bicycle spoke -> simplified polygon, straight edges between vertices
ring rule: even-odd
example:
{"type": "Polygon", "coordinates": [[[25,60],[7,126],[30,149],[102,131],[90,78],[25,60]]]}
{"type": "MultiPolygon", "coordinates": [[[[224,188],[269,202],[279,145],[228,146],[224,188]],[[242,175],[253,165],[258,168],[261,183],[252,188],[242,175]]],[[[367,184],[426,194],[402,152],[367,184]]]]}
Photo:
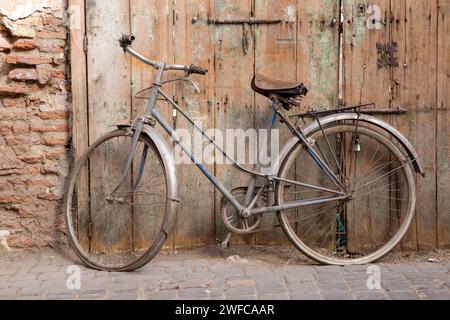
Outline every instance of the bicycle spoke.
{"type": "Polygon", "coordinates": [[[370,185],[396,172],[397,172],[410,164],[412,162],[409,162],[399,167],[387,174],[382,175],[384,176],[379,177],[376,179],[361,186],[357,186],[356,185],[355,190],[358,190],[362,188],[370,185]]]}
{"type": "MultiPolygon", "coordinates": [[[[322,147],[321,155],[326,159],[332,159],[330,152],[338,152],[337,165],[340,160],[344,163],[342,177],[350,194],[348,199],[336,201],[325,206],[315,206],[283,211],[281,217],[289,239],[299,248],[317,261],[335,264],[357,260],[370,262],[386,253],[389,244],[399,242],[406,229],[404,227],[413,213],[411,203],[411,175],[407,175],[410,170],[410,161],[406,160],[389,139],[366,127],[357,128],[355,123],[349,124],[345,123],[327,127],[309,137],[319,146],[330,145],[325,153],[322,147]],[[333,137],[341,138],[342,150],[331,144],[333,137]],[[357,131],[357,142],[353,141],[357,131]],[[358,142],[358,149],[354,146],[358,142]]],[[[283,168],[281,178],[295,180],[307,184],[313,184],[323,188],[327,181],[324,172],[318,170],[312,171],[307,169],[311,159],[305,150],[298,148],[292,151],[283,168]]],[[[286,188],[282,185],[278,188],[280,203],[284,204],[311,199],[321,192],[306,190],[300,187],[286,188]]]]}
{"type": "MultiPolygon", "coordinates": [[[[118,131],[108,135],[91,150],[79,172],[89,172],[87,189],[90,194],[86,197],[80,198],[76,192],[72,192],[71,205],[67,208],[68,216],[76,218],[72,220],[88,221],[89,231],[82,231],[83,234],[88,234],[88,242],[79,243],[80,229],[76,222],[69,232],[73,242],[77,244],[76,252],[82,260],[106,270],[112,270],[131,267],[136,268],[138,260],[142,266],[145,261],[140,258],[152,259],[152,255],[145,255],[155,243],[165,220],[168,196],[165,170],[161,159],[152,145],[148,144],[148,156],[144,168],[140,168],[145,140],[140,141],[136,150],[128,175],[122,182],[115,193],[111,194],[112,190],[116,187],[126,163],[133,136],[123,135],[123,132],[118,131]],[[133,181],[137,181],[138,169],[137,164],[139,164],[139,189],[132,191],[133,181]]],[[[77,184],[87,180],[73,179],[74,183],[69,189],[74,190],[87,187],[77,184]]]]}

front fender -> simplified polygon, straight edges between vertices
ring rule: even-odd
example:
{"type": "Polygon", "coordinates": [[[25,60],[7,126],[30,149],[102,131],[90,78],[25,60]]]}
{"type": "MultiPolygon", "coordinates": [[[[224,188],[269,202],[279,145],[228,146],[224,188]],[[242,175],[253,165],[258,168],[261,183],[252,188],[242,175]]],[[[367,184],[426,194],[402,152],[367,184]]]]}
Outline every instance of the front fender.
{"type": "MultiPolygon", "coordinates": [[[[153,143],[160,155],[166,172],[167,188],[167,192],[168,196],[166,216],[162,229],[166,234],[167,238],[171,233],[174,225],[178,210],[178,203],[180,202],[178,196],[178,184],[176,174],[176,166],[172,150],[166,140],[152,127],[148,126],[144,126],[142,134],[146,135],[153,143]]],[[[132,126],[128,124],[119,124],[115,126],[119,129],[128,129],[132,126]]]]}
{"type": "MultiPolygon", "coordinates": [[[[415,171],[425,177],[425,171],[422,165],[417,152],[405,136],[389,124],[377,118],[367,115],[360,115],[352,113],[342,113],[340,114],[331,115],[320,119],[320,124],[323,126],[335,122],[349,120],[360,120],[358,121],[371,124],[383,130],[395,138],[402,146],[412,161],[415,171]]],[[[276,162],[272,168],[272,174],[277,175],[290,151],[300,140],[298,137],[293,137],[283,148],[276,162]]],[[[305,135],[307,136],[320,129],[319,123],[316,121],[302,129],[305,135]]]]}

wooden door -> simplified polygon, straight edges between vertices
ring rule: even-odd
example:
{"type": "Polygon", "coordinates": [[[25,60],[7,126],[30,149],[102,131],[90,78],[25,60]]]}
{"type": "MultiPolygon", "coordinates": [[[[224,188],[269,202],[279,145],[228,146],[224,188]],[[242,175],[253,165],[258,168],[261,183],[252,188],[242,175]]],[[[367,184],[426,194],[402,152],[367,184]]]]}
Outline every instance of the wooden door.
{"type": "Polygon", "coordinates": [[[449,195],[450,183],[450,61],[449,57],[450,47],[450,0],[440,0],[439,3],[437,17],[438,27],[437,54],[437,120],[437,138],[436,142],[437,146],[437,211],[437,218],[438,228],[437,232],[438,244],[439,248],[450,248],[450,199],[449,195]]]}
{"type": "MultiPolygon", "coordinates": [[[[86,112],[88,128],[83,130],[83,122],[76,122],[77,145],[89,144],[111,129],[111,123],[123,120],[131,120],[145,111],[145,101],[135,98],[135,94],[151,85],[155,71],[124,54],[116,41],[123,33],[134,33],[137,39],[133,47],[151,59],[183,64],[196,64],[210,69],[207,77],[193,76],[193,80],[198,83],[201,90],[200,94],[195,94],[191,86],[182,83],[163,86],[165,92],[172,96],[188,114],[201,123],[204,129],[215,128],[224,133],[226,129],[241,129],[264,128],[270,115],[270,105],[267,99],[255,95],[251,88],[250,83],[256,71],[277,78],[302,81],[312,90],[305,103],[308,106],[331,108],[338,104],[339,72],[339,5],[335,2],[284,0],[275,2],[266,0],[225,1],[221,0],[145,1],[141,0],[99,1],[85,1],[87,50],[86,54],[88,103],[86,112]],[[252,17],[258,19],[274,19],[282,22],[268,25],[217,25],[208,23],[208,18],[225,19],[247,19],[252,17]]],[[[191,247],[214,243],[217,238],[222,238],[227,234],[218,212],[221,196],[193,165],[183,164],[178,166],[181,204],[174,232],[167,246],[173,248],[191,247]]],[[[216,164],[207,166],[230,188],[245,186],[250,178],[232,169],[229,165],[216,164]]],[[[234,242],[273,244],[285,243],[284,234],[277,232],[241,238],[235,237],[234,242]]],[[[170,123],[175,121],[178,128],[191,128],[165,103],[159,103],[158,107],[170,123]]],[[[273,225],[274,217],[267,217],[267,228],[273,225]]],[[[167,74],[165,79],[169,80],[181,75],[167,74]]],[[[99,170],[91,168],[90,176],[98,174],[99,170]]],[[[284,142],[290,135],[282,132],[281,137],[284,142]]],[[[102,168],[113,174],[117,171],[112,168],[102,168]]]]}
{"type": "MultiPolygon", "coordinates": [[[[86,1],[86,35],[88,40],[87,61],[88,76],[87,81],[89,95],[88,102],[89,127],[88,140],[90,144],[103,135],[111,130],[111,125],[116,122],[130,119],[132,111],[131,104],[131,58],[118,49],[117,40],[124,34],[130,32],[130,8],[127,1],[86,1]]],[[[132,227],[128,218],[129,208],[114,211],[117,229],[106,232],[105,227],[105,206],[95,200],[104,198],[105,186],[110,186],[113,180],[117,183],[121,173],[120,165],[126,161],[126,156],[119,145],[109,145],[105,149],[98,152],[96,157],[90,164],[89,180],[90,184],[89,196],[90,202],[90,228],[92,228],[91,251],[103,251],[104,246],[109,246],[118,250],[126,248],[131,245],[126,237],[118,237],[128,233],[119,231],[132,227]],[[106,166],[104,159],[109,158],[112,153],[117,154],[117,162],[108,161],[106,166]]],[[[131,184],[130,175],[125,183],[131,184]]]]}
{"type": "Polygon", "coordinates": [[[417,200],[416,217],[401,247],[406,250],[429,249],[438,246],[448,246],[448,211],[445,204],[444,190],[448,191],[449,186],[448,173],[448,145],[447,141],[448,133],[447,98],[449,90],[448,81],[448,35],[448,0],[419,1],[413,0],[386,0],[364,1],[344,0],[344,35],[343,39],[344,63],[344,100],[347,105],[374,102],[381,109],[401,107],[407,109],[408,114],[381,117],[400,130],[413,144],[417,150],[427,173],[425,178],[417,175],[417,200]],[[395,63],[388,65],[381,61],[384,45],[394,46],[395,63]]]}

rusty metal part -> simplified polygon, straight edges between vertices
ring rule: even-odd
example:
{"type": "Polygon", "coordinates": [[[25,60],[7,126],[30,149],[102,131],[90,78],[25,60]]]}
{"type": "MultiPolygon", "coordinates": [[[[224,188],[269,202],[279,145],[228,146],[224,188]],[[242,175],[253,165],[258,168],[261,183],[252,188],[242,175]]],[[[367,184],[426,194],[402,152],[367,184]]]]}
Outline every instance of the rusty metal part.
{"type": "Polygon", "coordinates": [[[376,114],[383,115],[387,115],[391,114],[394,115],[398,115],[408,113],[408,111],[407,109],[398,107],[399,108],[391,109],[378,109],[366,110],[362,110],[359,112],[363,114],[374,115],[378,115],[376,114]]]}
{"type": "MultiPolygon", "coordinates": [[[[226,19],[221,19],[208,17],[205,22],[209,25],[243,25],[243,31],[242,44],[244,55],[248,54],[250,50],[254,37],[252,30],[248,27],[253,25],[272,24],[276,24],[284,22],[288,22],[281,19],[258,19],[254,17],[248,18],[226,19]]],[[[203,21],[199,17],[195,17],[191,20],[193,24],[203,21]]]]}
{"type": "Polygon", "coordinates": [[[370,107],[375,107],[375,104],[371,103],[372,104],[366,104],[348,107],[340,106],[335,109],[330,109],[318,111],[314,110],[309,112],[295,115],[291,115],[290,118],[314,118],[318,116],[325,116],[338,113],[351,112],[355,112],[360,114],[375,115],[399,115],[407,113],[408,111],[406,108],[399,107],[392,109],[364,109],[370,107]]]}
{"type": "MultiPolygon", "coordinates": [[[[248,27],[254,25],[271,24],[276,24],[285,22],[289,22],[282,19],[258,19],[254,17],[247,18],[225,19],[221,19],[208,17],[205,22],[209,25],[243,25],[243,33],[242,44],[244,55],[248,54],[249,51],[254,38],[253,31],[248,27]]],[[[198,16],[191,20],[193,24],[202,21],[198,16]]]]}
{"type": "Polygon", "coordinates": [[[392,42],[386,44],[378,43],[376,44],[378,53],[378,68],[380,69],[392,67],[399,67],[398,48],[398,43],[396,42],[392,42]]]}
{"type": "Polygon", "coordinates": [[[219,242],[222,249],[225,249],[229,247],[230,245],[230,241],[233,234],[232,232],[229,232],[226,237],[223,241],[218,240],[218,242],[219,242]]]}
{"type": "Polygon", "coordinates": [[[219,25],[232,25],[247,24],[251,25],[268,24],[276,24],[281,23],[284,21],[281,19],[258,19],[253,17],[249,18],[226,19],[220,19],[208,17],[206,21],[207,21],[208,24],[219,25]]]}
{"type": "MultiPolygon", "coordinates": [[[[258,192],[252,202],[245,211],[249,213],[247,217],[242,213],[233,208],[226,198],[222,198],[220,211],[221,213],[222,220],[227,229],[233,233],[242,235],[251,234],[258,229],[262,222],[262,215],[250,215],[251,210],[264,207],[264,203],[262,197],[265,188],[259,188],[258,192]]],[[[236,188],[231,191],[232,195],[241,202],[244,203],[247,192],[247,188],[236,188]]]]}

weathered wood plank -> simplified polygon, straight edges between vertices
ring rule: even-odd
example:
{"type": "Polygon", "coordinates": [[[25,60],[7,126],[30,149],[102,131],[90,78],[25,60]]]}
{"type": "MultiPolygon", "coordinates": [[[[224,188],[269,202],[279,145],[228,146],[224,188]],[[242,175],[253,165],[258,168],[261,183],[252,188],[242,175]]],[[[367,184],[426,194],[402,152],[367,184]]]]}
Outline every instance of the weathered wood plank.
{"type": "MultiPolygon", "coordinates": [[[[158,1],[130,0],[131,24],[131,33],[136,36],[136,40],[133,44],[133,48],[145,56],[156,61],[164,61],[168,63],[173,63],[174,58],[173,47],[173,7],[171,1],[158,1]]],[[[146,112],[148,100],[144,100],[138,97],[147,97],[149,92],[143,93],[136,97],[137,93],[151,86],[157,71],[134,58],[131,61],[132,105],[132,119],[142,115],[146,112]]],[[[154,208],[147,208],[147,206],[134,208],[133,214],[137,226],[147,226],[140,231],[148,237],[141,240],[149,242],[158,221],[153,221],[153,224],[149,224],[149,219],[153,219],[149,212],[154,208]]],[[[152,163],[156,165],[152,167],[157,169],[155,157],[149,156],[147,163],[147,170],[142,179],[142,190],[149,192],[158,193],[162,190],[155,190],[151,179],[155,179],[156,172],[151,173],[152,163]]],[[[159,102],[157,108],[169,123],[172,123],[172,110],[167,103],[159,102]]],[[[173,96],[173,84],[163,86],[163,90],[170,96],[173,96]]],[[[174,248],[174,240],[173,235],[169,235],[170,237],[166,243],[166,248],[174,248]]],[[[134,177],[138,176],[139,162],[133,167],[134,177]]],[[[156,129],[169,140],[171,140],[159,125],[156,129]]],[[[171,79],[172,75],[168,73],[164,76],[164,80],[171,79]]]]}
{"type": "Polygon", "coordinates": [[[438,81],[437,86],[438,92],[437,115],[438,117],[437,126],[437,204],[438,226],[438,244],[440,248],[450,248],[450,199],[449,195],[450,181],[450,61],[449,57],[450,49],[450,0],[439,0],[438,23],[438,81]]]}
{"type": "Polygon", "coordinates": [[[390,16],[390,0],[362,1],[344,0],[343,11],[344,9],[344,31],[343,42],[344,64],[344,100],[347,105],[354,105],[364,103],[375,103],[378,108],[388,108],[390,104],[390,94],[391,76],[389,68],[379,68],[378,65],[377,43],[386,44],[390,41],[388,20],[390,16]],[[367,26],[371,19],[376,19],[374,12],[378,12],[382,15],[380,17],[385,24],[375,25],[372,30],[367,26]]]}
{"type": "MultiPolygon", "coordinates": [[[[131,105],[130,92],[130,72],[129,68],[130,58],[124,54],[117,41],[123,33],[129,33],[130,29],[129,10],[129,1],[87,1],[86,6],[86,31],[89,45],[87,54],[89,98],[89,132],[90,140],[93,141],[109,131],[112,123],[130,118],[131,105]]],[[[104,203],[97,203],[98,199],[104,199],[106,193],[112,191],[107,188],[114,188],[113,184],[119,182],[119,177],[123,169],[126,146],[120,146],[116,144],[110,144],[98,152],[98,157],[91,162],[90,190],[91,194],[91,217],[94,236],[91,247],[93,251],[113,250],[128,247],[130,244],[126,230],[131,227],[128,208],[114,211],[104,207],[104,203]],[[111,227],[111,221],[115,221],[115,228],[111,227]],[[109,163],[111,167],[106,166],[105,163],[109,163]],[[104,223],[108,218],[108,224],[104,223]],[[105,230],[107,226],[111,230],[105,230]]]]}
{"type": "Polygon", "coordinates": [[[297,70],[297,80],[303,81],[310,90],[304,101],[303,105],[307,108],[315,107],[316,109],[327,108],[333,108],[337,106],[339,97],[339,53],[340,49],[339,36],[339,15],[340,10],[338,1],[323,1],[307,0],[305,1],[298,1],[298,13],[297,70]]]}
{"type": "MultiPolygon", "coordinates": [[[[215,90],[215,99],[214,103],[215,113],[215,127],[223,132],[226,139],[226,129],[241,129],[245,131],[254,128],[254,93],[251,88],[251,82],[254,71],[254,43],[251,37],[251,29],[246,29],[246,35],[249,41],[246,54],[244,50],[243,45],[244,29],[242,25],[211,26],[212,40],[214,44],[215,90]]],[[[215,0],[212,12],[215,17],[223,19],[250,18],[253,7],[252,0],[233,0],[227,1],[215,0]]],[[[218,178],[222,180],[228,189],[249,185],[249,178],[229,165],[225,164],[216,164],[216,173],[218,178]]],[[[222,195],[216,191],[216,237],[223,240],[228,232],[223,224],[219,211],[222,195]]],[[[231,242],[238,243],[242,241],[253,243],[254,236],[242,238],[234,235],[231,242]]],[[[228,147],[237,145],[228,140],[224,146],[228,147]]],[[[229,155],[236,157],[237,149],[229,155]]]]}
{"type": "MultiPolygon", "coordinates": [[[[255,16],[259,19],[280,19],[284,21],[280,24],[260,25],[256,26],[255,35],[255,73],[287,81],[296,81],[298,76],[297,71],[297,37],[298,33],[297,24],[297,16],[298,4],[297,0],[283,0],[275,2],[264,0],[256,0],[255,5],[255,16]]],[[[255,127],[258,131],[267,129],[273,114],[270,100],[260,95],[256,95],[255,116],[255,127]]],[[[280,227],[278,229],[265,231],[256,235],[256,242],[259,244],[280,244],[288,241],[280,227]]],[[[278,149],[281,150],[282,146],[293,136],[279,121],[274,129],[274,134],[279,136],[278,149]]],[[[279,224],[276,214],[267,214],[263,218],[262,229],[272,228],[279,224]]],[[[271,150],[271,143],[268,142],[267,148],[269,156],[273,151],[275,158],[279,150],[271,150]]],[[[263,163],[263,167],[267,170],[271,167],[273,163],[263,163]]]]}
{"type": "MultiPolygon", "coordinates": [[[[395,18],[398,14],[404,12],[405,8],[405,2],[397,2],[393,1],[391,8],[393,18],[389,20],[392,31],[392,38],[397,41],[406,37],[406,23],[404,23],[406,17],[400,17],[395,18]]],[[[405,236],[402,242],[402,246],[404,250],[417,250],[418,243],[417,234],[417,217],[416,215],[408,232],[405,236]]],[[[413,128],[409,128],[411,124],[410,117],[407,115],[392,118],[393,125],[403,132],[405,134],[409,134],[413,128]]],[[[399,49],[398,57],[405,55],[406,46],[402,42],[398,42],[399,44],[398,51],[399,49]]],[[[399,59],[400,68],[404,68],[405,59],[401,60],[399,59]]],[[[394,91],[395,95],[398,95],[399,86],[396,86],[394,91]]],[[[402,102],[397,100],[391,104],[399,105],[402,102]]],[[[400,77],[396,75],[395,79],[400,79],[400,77]]],[[[398,72],[391,75],[393,76],[398,74],[398,72]]],[[[404,76],[400,80],[404,80],[404,76]]],[[[406,106],[400,105],[404,108],[406,106]]]]}
{"type": "MultiPolygon", "coordinates": [[[[89,146],[88,123],[87,83],[86,55],[84,51],[85,33],[85,12],[84,1],[80,0],[72,0],[68,2],[71,9],[70,24],[70,43],[71,49],[70,53],[71,61],[72,108],[72,144],[73,156],[75,160],[79,159],[89,146]]],[[[89,172],[87,168],[80,173],[80,177],[77,182],[78,187],[77,192],[77,200],[78,210],[82,212],[78,216],[79,241],[83,246],[87,246],[89,242],[88,237],[89,212],[88,201],[89,192],[88,187],[89,172]]]]}
{"type": "MultiPolygon", "coordinates": [[[[408,109],[408,115],[398,119],[396,125],[413,143],[423,161],[427,175],[425,179],[419,176],[417,178],[417,195],[416,224],[418,249],[423,250],[434,248],[437,244],[436,205],[436,89],[437,70],[436,72],[437,42],[437,1],[400,0],[402,1],[392,1],[392,39],[399,43],[399,67],[393,69],[393,81],[398,84],[393,104],[408,109]]],[[[416,249],[410,238],[408,247],[416,249]]]]}
{"type": "MultiPolygon", "coordinates": [[[[197,1],[187,0],[174,2],[174,10],[176,17],[173,36],[175,63],[188,65],[193,64],[210,69],[207,76],[192,75],[191,79],[198,84],[201,91],[198,95],[191,84],[184,82],[177,82],[175,97],[185,112],[199,125],[205,130],[214,127],[214,108],[209,102],[209,97],[213,97],[214,89],[214,70],[213,66],[214,56],[213,45],[210,41],[210,26],[205,22],[210,13],[210,0],[201,0],[197,1]],[[194,17],[200,18],[198,23],[191,23],[194,17]]],[[[210,244],[214,239],[214,188],[204,175],[203,176],[195,165],[190,163],[183,165],[178,165],[178,173],[179,191],[181,199],[178,218],[175,230],[175,244],[176,248],[192,247],[210,244]]],[[[197,131],[194,135],[193,127],[179,114],[177,125],[177,129],[186,130],[190,133],[191,146],[197,156],[210,171],[214,172],[214,166],[210,159],[206,158],[202,147],[207,145],[202,140],[202,136],[197,131]]]]}
{"type": "Polygon", "coordinates": [[[84,18],[85,14],[84,1],[80,0],[70,0],[69,5],[72,8],[71,13],[70,21],[71,71],[72,101],[72,128],[73,150],[75,159],[78,159],[87,149],[89,144],[88,137],[88,115],[87,92],[86,75],[87,77],[86,62],[86,56],[84,50],[84,45],[85,27],[84,18]]]}
{"type": "Polygon", "coordinates": [[[90,136],[91,142],[109,130],[112,123],[130,118],[131,103],[130,94],[130,56],[123,53],[117,42],[121,35],[130,31],[129,10],[129,1],[109,1],[88,1],[86,11],[88,49],[87,58],[88,66],[89,106],[90,136]]]}
{"type": "MultiPolygon", "coordinates": [[[[344,101],[348,106],[363,103],[375,103],[377,108],[387,108],[400,106],[399,101],[394,101],[398,88],[393,78],[393,68],[388,66],[380,67],[378,62],[379,56],[377,46],[399,41],[397,37],[391,37],[392,31],[391,23],[394,19],[391,10],[400,2],[381,0],[373,2],[362,2],[350,1],[344,2],[344,35],[343,39],[344,65],[344,101]]],[[[414,222],[403,242],[403,248],[410,249],[416,247],[416,227],[414,222]]],[[[382,119],[389,122],[394,121],[400,128],[406,119],[399,117],[382,117],[382,119]]],[[[379,211],[384,207],[389,211],[388,203],[377,203],[379,211]]],[[[355,219],[360,222],[364,217],[355,212],[355,219]]]]}
{"type": "MultiPolygon", "coordinates": [[[[155,1],[131,0],[130,4],[131,16],[131,28],[132,34],[136,36],[136,40],[133,44],[133,48],[147,57],[155,61],[164,61],[167,63],[173,63],[174,59],[173,40],[173,7],[171,1],[155,1]]],[[[147,100],[143,100],[135,97],[137,93],[151,86],[157,71],[134,58],[131,60],[132,71],[131,75],[133,100],[132,117],[136,117],[145,113],[147,106],[147,100]]],[[[162,104],[157,107],[161,113],[166,116],[166,120],[172,120],[172,111],[168,109],[168,104],[162,104]]],[[[170,96],[174,95],[172,85],[167,85],[162,88],[170,96]]],[[[166,73],[164,79],[171,79],[171,73],[166,73]]],[[[144,97],[148,96],[148,92],[139,95],[139,97],[144,97]]]]}
{"type": "MultiPolygon", "coordinates": [[[[315,1],[298,1],[298,26],[297,55],[297,80],[303,82],[310,90],[303,102],[303,107],[295,111],[299,113],[305,110],[330,108],[334,108],[338,105],[339,93],[339,54],[340,50],[339,27],[339,2],[315,1]]],[[[324,186],[331,182],[323,179],[323,173],[310,157],[297,159],[295,166],[295,174],[297,179],[304,182],[324,186]]],[[[312,228],[301,223],[297,223],[297,234],[308,237],[315,240],[328,234],[330,220],[328,215],[334,213],[328,212],[321,220],[319,216],[313,223],[317,226],[312,228]],[[321,232],[319,226],[324,227],[321,232]]],[[[326,204],[297,210],[291,214],[294,221],[318,211],[330,209],[326,204]]],[[[301,192],[310,197],[322,196],[316,192],[296,187],[297,196],[301,192]]],[[[331,155],[327,154],[327,148],[322,145],[321,148],[327,158],[331,155]]]]}

